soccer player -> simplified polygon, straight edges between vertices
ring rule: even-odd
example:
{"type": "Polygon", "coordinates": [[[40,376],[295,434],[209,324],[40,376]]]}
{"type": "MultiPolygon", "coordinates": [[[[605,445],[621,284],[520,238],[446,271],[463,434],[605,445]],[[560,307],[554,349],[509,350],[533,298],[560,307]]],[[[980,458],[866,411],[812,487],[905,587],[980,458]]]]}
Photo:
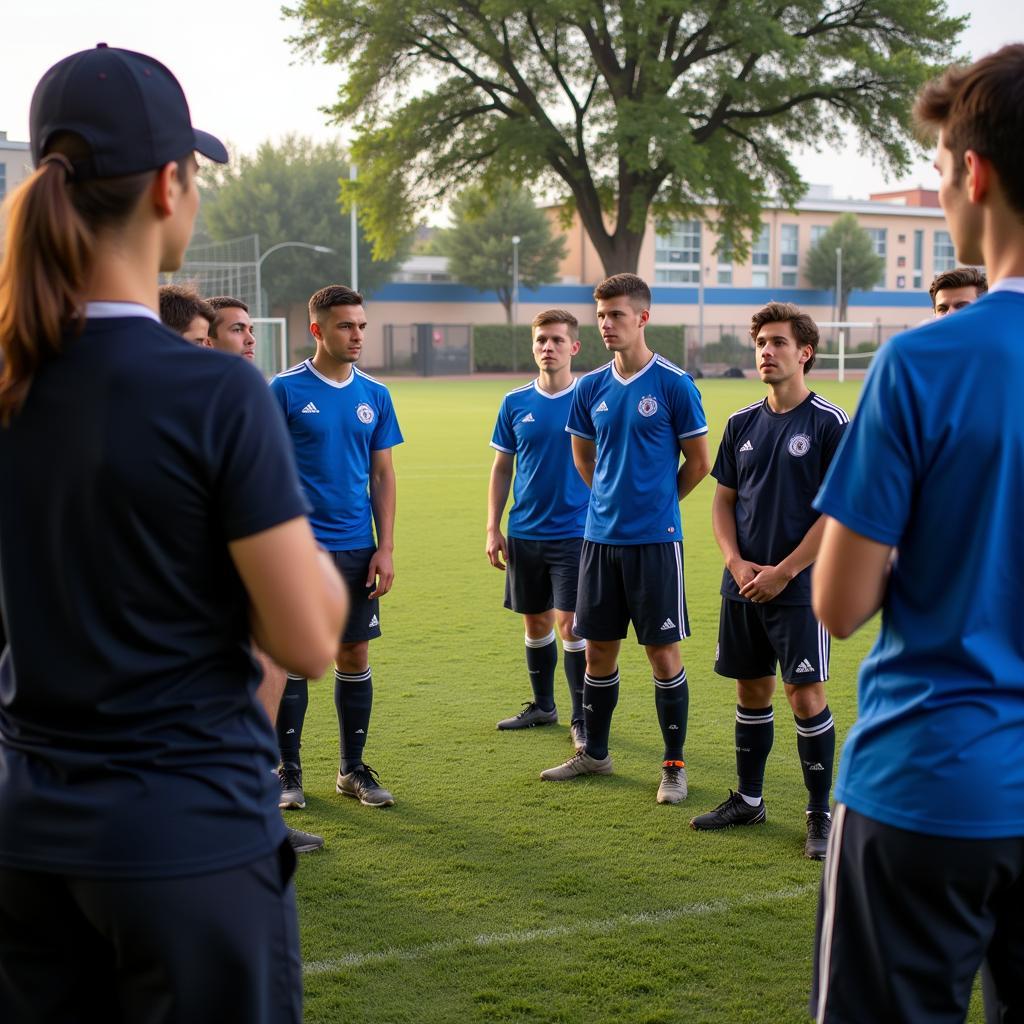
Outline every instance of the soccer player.
{"type": "Polygon", "coordinates": [[[964,267],[940,273],[935,276],[929,290],[934,316],[941,317],[965,307],[988,292],[988,282],[984,272],[972,267],[964,267]]]}
{"type": "MultiPolygon", "coordinates": [[[[387,388],[354,366],[361,354],[366,323],[362,295],[347,287],[333,284],[316,292],[309,301],[310,329],[316,343],[315,356],[273,378],[271,390],[285,414],[297,458],[299,474],[313,509],[311,520],[318,543],[329,551],[351,591],[352,612],[336,653],[335,700],[339,723],[341,763],[336,782],[336,791],[374,808],[394,805],[394,799],[362,757],[370,722],[373,686],[368,657],[370,640],[381,636],[379,601],[392,588],[396,483],[391,449],[403,440],[387,388]]],[[[281,807],[299,807],[304,803],[300,756],[301,734],[308,702],[307,678],[289,676],[278,716],[277,727],[281,759],[281,807]]]]}
{"type": "Polygon", "coordinates": [[[294,860],[276,804],[273,732],[252,698],[259,678],[249,637],[292,671],[317,673],[327,664],[345,612],[345,593],[334,567],[316,549],[286,432],[261,376],[242,361],[193,352],[158,321],[158,273],[180,267],[199,203],[194,150],[225,163],[228,153],[218,140],[192,127],[183,91],[166,67],[145,55],[101,45],[65,58],[47,71],[33,94],[30,119],[34,172],[9,198],[0,283],[0,593],[8,643],[0,658],[0,1020],[7,1023],[128,1019],[183,1024],[300,1021],[302,973],[292,875],[294,860]]]}
{"type": "Polygon", "coordinates": [[[161,322],[193,344],[204,346],[217,314],[211,305],[201,298],[193,288],[180,285],[164,285],[159,290],[159,309],[161,322]]]}
{"type": "Polygon", "coordinates": [[[499,731],[557,723],[558,719],[554,696],[554,679],[557,662],[556,625],[563,644],[564,665],[571,701],[570,737],[579,751],[585,740],[582,704],[585,667],[585,642],[573,633],[580,552],[590,492],[573,464],[571,440],[565,429],[576,381],[571,374],[571,359],[580,349],[577,318],[565,310],[550,308],[533,319],[533,354],[540,373],[534,381],[504,396],[490,445],[497,451],[490,475],[486,553],[493,567],[506,572],[505,606],[525,617],[526,661],[533,697],[519,714],[498,722],[499,731]],[[509,515],[507,541],[501,530],[501,521],[515,469],[513,506],[509,515]]]}
{"type": "Polygon", "coordinates": [[[254,359],[256,341],[247,304],[236,298],[229,296],[217,296],[208,300],[209,305],[214,309],[216,316],[204,345],[231,354],[241,355],[250,360],[254,359]]]}
{"type": "Polygon", "coordinates": [[[566,762],[541,773],[542,780],[562,781],[586,774],[609,774],[613,768],[608,746],[611,717],[619,696],[618,652],[631,620],[653,670],[656,709],[665,745],[657,802],[678,803],[688,795],[684,753],[689,689],[678,642],[689,633],[683,577],[682,531],[679,504],[708,473],[707,424],[699,393],[689,375],[647,347],[643,330],[650,319],[651,293],[643,279],[629,273],[610,276],[595,289],[598,325],[613,361],[580,379],[574,392],[568,424],[576,467],[592,489],[582,549],[574,631],[587,640],[584,694],[585,747],[566,762]]]}
{"type": "Polygon", "coordinates": [[[712,512],[714,533],[725,562],[715,672],[737,680],[735,737],[738,789],[715,809],[691,819],[692,828],[703,831],[765,822],[766,810],[762,796],[765,765],[774,741],[773,697],[780,664],[785,691],[796,720],[797,748],[808,793],[805,856],[824,859],[830,824],[829,803],[836,735],[823,684],[828,676],[829,638],[810,608],[811,570],[824,524],[812,504],[849,420],[845,412],[808,389],[804,376],[813,367],[820,334],[812,318],[790,303],[771,302],[753,315],[750,328],[760,378],[768,387],[768,397],[733,414],[727,423],[712,474],[717,481],[712,512]]]}
{"type": "Polygon", "coordinates": [[[827,517],[813,581],[813,608],[833,635],[847,637],[881,608],[881,633],[859,673],[859,712],[840,761],[833,826],[819,910],[816,985],[813,1003],[819,1021],[963,1021],[977,970],[986,955],[999,1004],[991,1020],[1024,1020],[1024,638],[1018,570],[1024,562],[1024,362],[1024,178],[1021,173],[1024,132],[1024,45],[1016,44],[948,72],[925,87],[916,102],[917,120],[938,133],[939,194],[959,261],[987,267],[991,290],[964,310],[890,339],[874,358],[855,416],[815,504],[827,517]]]}

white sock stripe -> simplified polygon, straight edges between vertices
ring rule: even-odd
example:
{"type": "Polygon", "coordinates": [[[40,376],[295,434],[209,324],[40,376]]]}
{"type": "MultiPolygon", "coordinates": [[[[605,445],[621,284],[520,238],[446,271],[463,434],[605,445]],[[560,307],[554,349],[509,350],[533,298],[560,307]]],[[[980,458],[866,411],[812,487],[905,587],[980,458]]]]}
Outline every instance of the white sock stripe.
{"type": "Polygon", "coordinates": [[[582,639],[570,641],[563,640],[562,644],[564,652],[583,652],[586,648],[586,640],[582,639]]]}
{"type": "Polygon", "coordinates": [[[368,667],[364,672],[351,674],[343,673],[336,669],[334,674],[336,679],[345,682],[363,681],[371,678],[372,670],[368,667]]]}
{"type": "Polygon", "coordinates": [[[288,682],[294,682],[307,681],[307,677],[303,676],[299,676],[288,673],[286,677],[288,682]]]}
{"type": "Polygon", "coordinates": [[[804,727],[797,723],[796,728],[798,735],[806,737],[812,737],[824,734],[835,727],[831,714],[827,721],[811,728],[804,727]]]}
{"type": "Polygon", "coordinates": [[[678,675],[668,680],[660,680],[655,676],[653,680],[656,687],[660,689],[668,689],[675,688],[686,683],[688,679],[684,668],[678,675]]]}
{"type": "Polygon", "coordinates": [[[821,897],[824,902],[824,909],[820,940],[818,964],[818,1002],[816,1018],[817,1024],[824,1024],[828,991],[833,928],[834,928],[838,870],[841,855],[842,835],[844,829],[846,805],[837,802],[833,810],[830,834],[825,863],[825,869],[821,897]]]}
{"type": "Polygon", "coordinates": [[[555,642],[556,635],[553,627],[549,634],[539,638],[531,638],[527,633],[525,636],[525,642],[526,646],[533,649],[537,649],[545,647],[555,642]]]}
{"type": "Polygon", "coordinates": [[[736,715],[736,721],[745,724],[755,725],[770,724],[774,723],[774,711],[762,716],[746,714],[737,710],[736,715]]]}
{"type": "Polygon", "coordinates": [[[604,679],[595,680],[589,674],[585,673],[584,678],[585,684],[597,687],[606,687],[615,685],[619,683],[619,675],[617,671],[612,678],[604,679]]]}

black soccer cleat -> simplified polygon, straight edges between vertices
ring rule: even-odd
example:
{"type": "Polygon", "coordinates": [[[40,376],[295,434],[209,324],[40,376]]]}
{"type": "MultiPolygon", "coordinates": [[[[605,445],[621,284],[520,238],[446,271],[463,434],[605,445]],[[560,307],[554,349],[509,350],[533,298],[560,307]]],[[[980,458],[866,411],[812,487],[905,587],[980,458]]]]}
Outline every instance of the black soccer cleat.
{"type": "Polygon", "coordinates": [[[821,811],[807,812],[807,835],[804,848],[804,853],[807,858],[814,860],[824,860],[826,856],[831,827],[831,814],[821,811]]]}
{"type": "Polygon", "coordinates": [[[336,792],[342,795],[350,796],[359,800],[362,805],[373,807],[385,807],[394,805],[395,801],[391,793],[381,786],[377,772],[367,764],[361,764],[350,773],[344,774],[339,770],[336,782],[336,792]]]}
{"type": "Polygon", "coordinates": [[[303,809],[306,805],[302,783],[302,768],[294,762],[284,762],[277,768],[277,773],[280,783],[281,791],[279,799],[279,809],[303,809]]]}
{"type": "Polygon", "coordinates": [[[766,807],[763,800],[756,806],[749,806],[741,795],[730,790],[729,797],[714,809],[690,820],[690,825],[692,829],[709,831],[726,829],[735,826],[760,824],[766,822],[766,807]]]}
{"type": "Polygon", "coordinates": [[[295,854],[319,851],[324,845],[324,839],[317,835],[292,828],[288,828],[288,840],[295,854]]]}
{"type": "Polygon", "coordinates": [[[528,728],[558,723],[557,709],[546,711],[541,708],[533,701],[524,703],[523,710],[516,715],[502,720],[497,723],[497,730],[508,730],[528,728]]]}

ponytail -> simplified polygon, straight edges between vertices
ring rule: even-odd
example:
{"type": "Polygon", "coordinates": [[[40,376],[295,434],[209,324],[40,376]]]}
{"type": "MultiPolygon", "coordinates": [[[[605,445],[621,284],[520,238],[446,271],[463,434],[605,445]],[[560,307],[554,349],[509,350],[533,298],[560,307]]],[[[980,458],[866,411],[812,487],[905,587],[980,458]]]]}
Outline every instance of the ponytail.
{"type": "Polygon", "coordinates": [[[60,354],[65,334],[73,324],[84,325],[84,308],[94,256],[97,230],[123,222],[132,212],[154,175],[150,172],[118,178],[77,181],[72,160],[85,146],[75,135],[61,135],[35,172],[10,195],[6,202],[6,226],[0,272],[0,422],[5,426],[24,403],[34,374],[45,360],[60,354]]]}

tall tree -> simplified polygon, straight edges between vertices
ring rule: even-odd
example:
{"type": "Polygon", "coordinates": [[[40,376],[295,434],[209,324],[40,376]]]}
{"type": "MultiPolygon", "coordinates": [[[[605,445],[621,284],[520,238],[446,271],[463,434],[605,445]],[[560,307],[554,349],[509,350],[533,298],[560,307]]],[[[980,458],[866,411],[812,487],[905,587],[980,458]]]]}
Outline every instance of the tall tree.
{"type": "Polygon", "coordinates": [[[871,290],[876,286],[885,266],[885,259],[876,253],[872,239],[859,224],[854,214],[847,213],[840,216],[807,253],[805,274],[814,287],[824,290],[835,290],[837,274],[837,250],[842,250],[842,283],[837,299],[839,321],[846,321],[849,296],[854,289],[871,290]]]}
{"type": "Polygon", "coordinates": [[[551,282],[557,277],[559,263],[566,251],[563,238],[553,238],[549,219],[535,204],[528,191],[506,183],[492,196],[479,187],[470,187],[463,191],[452,204],[453,227],[439,237],[438,248],[449,260],[449,272],[457,280],[482,290],[495,290],[505,310],[507,322],[512,323],[513,275],[513,249],[518,249],[518,277],[521,286],[532,288],[551,282]],[[513,245],[513,237],[519,237],[518,247],[513,245]]]}
{"type": "MultiPolygon", "coordinates": [[[[279,242],[296,241],[330,247],[334,254],[315,253],[298,247],[288,247],[270,257],[264,265],[262,280],[271,308],[306,301],[314,290],[328,282],[350,282],[350,219],[339,204],[339,179],[348,176],[347,157],[336,142],[317,144],[305,137],[289,136],[276,145],[265,141],[253,156],[244,156],[225,168],[214,171],[203,198],[203,228],[211,240],[220,241],[258,233],[262,252],[279,242]]],[[[358,256],[360,288],[370,292],[387,281],[394,268],[394,261],[374,261],[370,245],[360,232],[358,256]]],[[[397,237],[396,252],[404,251],[408,240],[397,237]]]]}
{"type": "Polygon", "coordinates": [[[338,122],[355,122],[353,153],[362,178],[352,190],[377,255],[389,255],[419,209],[467,184],[505,179],[539,186],[564,199],[568,216],[576,209],[608,272],[635,270],[649,213],[659,221],[702,216],[706,204],[716,204],[721,232],[742,259],[769,195],[794,203],[804,188],[789,153],[794,145],[835,146],[851,126],[865,149],[894,171],[906,169],[911,155],[910,104],[916,89],[949,57],[967,18],[948,18],[944,0],[532,0],[299,0],[284,12],[301,24],[293,43],[310,56],[343,66],[347,74],[331,113],[338,122]]]}

